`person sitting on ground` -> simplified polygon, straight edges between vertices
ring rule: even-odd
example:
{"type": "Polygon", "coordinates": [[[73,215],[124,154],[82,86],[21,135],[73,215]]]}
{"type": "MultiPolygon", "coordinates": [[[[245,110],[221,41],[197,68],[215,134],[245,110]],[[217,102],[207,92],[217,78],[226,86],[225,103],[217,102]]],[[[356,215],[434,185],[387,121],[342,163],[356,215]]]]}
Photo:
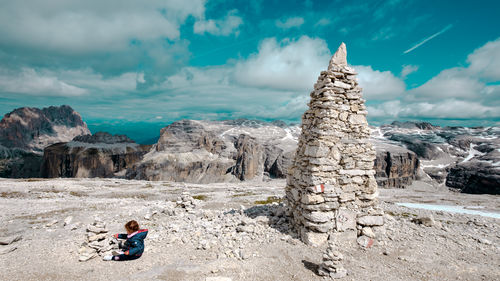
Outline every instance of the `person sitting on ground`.
{"type": "Polygon", "coordinates": [[[147,229],[140,229],[138,224],[136,220],[131,220],[125,224],[125,229],[128,234],[115,234],[114,237],[118,239],[127,239],[123,244],[119,244],[120,251],[113,251],[112,253],[113,255],[104,256],[102,260],[109,261],[113,260],[116,261],[121,261],[139,259],[144,251],[144,239],[146,238],[148,231],[147,229]]]}

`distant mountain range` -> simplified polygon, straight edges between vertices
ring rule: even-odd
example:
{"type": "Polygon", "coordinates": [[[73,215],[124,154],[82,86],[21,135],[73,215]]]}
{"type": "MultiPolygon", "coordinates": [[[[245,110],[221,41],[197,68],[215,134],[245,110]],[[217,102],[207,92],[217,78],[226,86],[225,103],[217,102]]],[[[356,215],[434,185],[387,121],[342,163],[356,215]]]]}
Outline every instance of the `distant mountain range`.
{"type": "MultiPolygon", "coordinates": [[[[204,183],[249,180],[262,180],[285,177],[288,166],[294,155],[300,130],[300,125],[289,125],[280,121],[267,122],[243,119],[220,121],[181,120],[173,123],[161,130],[159,139],[150,141],[152,145],[140,145],[123,135],[113,135],[101,132],[92,135],[78,113],[68,106],[41,108],[19,108],[5,115],[0,124],[0,177],[117,177],[135,179],[183,181],[204,183]]],[[[372,141],[377,151],[375,166],[377,182],[382,187],[406,187],[416,179],[424,180],[436,185],[447,185],[463,192],[500,194],[500,128],[439,127],[426,122],[397,122],[372,128],[372,141]]]]}

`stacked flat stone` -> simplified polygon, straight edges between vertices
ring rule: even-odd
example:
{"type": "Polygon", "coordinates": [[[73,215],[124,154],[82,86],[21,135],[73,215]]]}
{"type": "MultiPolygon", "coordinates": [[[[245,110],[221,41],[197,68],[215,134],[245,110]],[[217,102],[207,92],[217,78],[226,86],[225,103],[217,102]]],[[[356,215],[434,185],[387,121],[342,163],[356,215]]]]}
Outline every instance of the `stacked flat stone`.
{"type": "Polygon", "coordinates": [[[118,249],[118,244],[116,239],[107,236],[108,231],[104,222],[98,218],[95,218],[95,221],[91,224],[87,226],[87,232],[86,241],[83,243],[78,251],[79,255],[79,261],[87,261],[100,255],[101,256],[109,254],[112,249],[118,249]]]}
{"type": "MultiPolygon", "coordinates": [[[[358,235],[362,235],[362,228],[383,225],[383,213],[377,206],[377,186],[373,167],[376,154],[374,148],[368,140],[370,132],[366,118],[367,111],[362,98],[362,90],[358,85],[355,70],[347,65],[345,44],[343,42],[329,63],[328,70],[321,73],[310,95],[309,109],[302,115],[302,132],[299,139],[298,147],[287,177],[286,198],[289,215],[295,228],[299,231],[302,241],[308,244],[317,246],[326,242],[329,236],[346,242],[356,241],[358,235]]],[[[365,233],[371,232],[367,228],[365,233]]]]}
{"type": "Polygon", "coordinates": [[[178,197],[176,202],[177,206],[178,207],[182,208],[189,212],[198,207],[198,200],[194,199],[190,194],[190,193],[185,191],[184,193],[183,191],[180,197],[178,197]]]}
{"type": "Polygon", "coordinates": [[[330,242],[323,256],[323,260],[321,265],[319,266],[318,273],[321,276],[329,277],[334,278],[340,278],[344,277],[348,274],[346,270],[342,264],[343,256],[337,249],[337,248],[333,242],[330,242]]]}

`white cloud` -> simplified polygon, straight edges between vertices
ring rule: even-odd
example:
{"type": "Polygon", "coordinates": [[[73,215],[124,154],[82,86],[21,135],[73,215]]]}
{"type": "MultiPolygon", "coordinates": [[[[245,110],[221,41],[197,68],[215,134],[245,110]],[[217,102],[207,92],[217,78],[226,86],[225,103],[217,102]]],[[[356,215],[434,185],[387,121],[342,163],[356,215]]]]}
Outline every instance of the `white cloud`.
{"type": "Polygon", "coordinates": [[[92,0],[83,1],[75,0],[59,1],[53,0],[45,1],[3,1],[0,11],[0,38],[13,47],[24,47],[68,53],[84,53],[100,51],[114,51],[127,48],[132,40],[150,40],[160,38],[179,39],[179,26],[191,15],[198,18],[203,16],[205,9],[205,0],[182,1],[178,0],[158,0],[148,1],[147,5],[139,1],[125,0],[112,0],[108,1],[92,0]]]}
{"type": "Polygon", "coordinates": [[[304,19],[301,17],[290,17],[283,21],[281,20],[276,20],[275,23],[278,28],[284,29],[288,29],[296,27],[299,27],[304,24],[304,19]]]}
{"type": "Polygon", "coordinates": [[[309,98],[308,92],[298,90],[294,91],[271,88],[264,88],[247,85],[242,85],[234,79],[234,66],[212,66],[210,67],[186,67],[153,90],[157,92],[166,93],[155,97],[154,103],[165,112],[177,112],[180,116],[187,115],[191,116],[196,113],[197,118],[207,118],[211,119],[220,118],[238,118],[242,117],[265,118],[295,119],[305,111],[307,102],[309,98]]]}
{"type": "Polygon", "coordinates": [[[470,65],[469,64],[468,70],[471,74],[479,77],[488,81],[500,81],[500,37],[494,41],[489,42],[483,46],[477,49],[471,54],[468,56],[467,61],[470,65]]]}
{"type": "Polygon", "coordinates": [[[435,102],[425,102],[405,103],[398,101],[389,101],[381,104],[368,106],[369,117],[376,118],[386,118],[391,117],[391,119],[408,118],[424,118],[447,119],[472,119],[495,118],[500,117],[500,106],[492,106],[484,105],[478,102],[466,101],[454,99],[446,99],[435,102]]]}
{"type": "Polygon", "coordinates": [[[409,74],[416,72],[419,68],[419,66],[413,65],[404,65],[400,75],[404,80],[409,74]]]}
{"type": "Polygon", "coordinates": [[[87,93],[87,90],[60,80],[56,77],[49,74],[39,73],[31,68],[24,68],[19,72],[15,72],[4,69],[0,69],[0,91],[4,92],[13,93],[32,95],[59,96],[79,96],[87,93]]]}
{"type": "MultiPolygon", "coordinates": [[[[402,95],[396,95],[397,100],[393,100],[368,106],[369,117],[377,119],[391,119],[408,118],[419,119],[423,118],[446,119],[488,119],[500,117],[500,86],[495,84],[488,84],[489,81],[498,82],[500,75],[497,65],[500,64],[500,38],[477,49],[467,57],[468,66],[445,69],[422,85],[407,91],[402,95]]],[[[401,74],[402,78],[419,68],[410,65],[404,67],[401,74]]],[[[376,85],[386,84],[387,79],[381,79],[376,85]]]]}
{"type": "Polygon", "coordinates": [[[325,40],[303,36],[296,41],[287,39],[277,42],[275,38],[269,38],[262,41],[259,47],[257,54],[253,54],[246,60],[239,61],[236,65],[235,72],[235,77],[238,82],[244,85],[258,87],[266,87],[275,89],[296,90],[306,91],[312,88],[320,72],[327,67],[331,55],[325,40]]]}
{"type": "Polygon", "coordinates": [[[241,17],[237,16],[237,10],[233,10],[228,12],[228,14],[224,18],[216,20],[211,19],[207,20],[202,20],[196,21],[193,28],[193,32],[197,34],[202,34],[207,33],[217,35],[227,36],[234,33],[237,35],[239,34],[238,28],[244,23],[241,17]]]}
{"type": "Polygon", "coordinates": [[[408,99],[415,100],[427,100],[431,101],[436,100],[440,100],[444,98],[458,98],[466,100],[474,100],[480,98],[485,88],[485,84],[479,81],[477,78],[466,75],[466,70],[462,68],[451,68],[443,71],[424,84],[416,88],[409,91],[408,99]]]}
{"type": "Polygon", "coordinates": [[[333,23],[332,22],[329,18],[322,18],[316,22],[315,26],[320,26],[322,27],[327,26],[333,23]]]}
{"type": "Polygon", "coordinates": [[[404,82],[399,78],[395,76],[389,71],[383,71],[373,70],[371,66],[357,66],[353,67],[358,71],[358,82],[363,89],[363,96],[368,100],[380,100],[393,99],[401,96],[405,92],[406,86],[404,82]]]}
{"type": "Polygon", "coordinates": [[[500,98],[494,96],[498,87],[485,83],[491,81],[496,82],[500,80],[500,71],[498,67],[500,63],[500,39],[497,40],[490,42],[479,48],[469,55],[467,59],[469,66],[465,67],[457,67],[443,70],[437,75],[422,85],[409,91],[407,98],[409,100],[417,100],[438,101],[444,99],[457,99],[469,101],[477,100],[493,102],[500,98]]]}

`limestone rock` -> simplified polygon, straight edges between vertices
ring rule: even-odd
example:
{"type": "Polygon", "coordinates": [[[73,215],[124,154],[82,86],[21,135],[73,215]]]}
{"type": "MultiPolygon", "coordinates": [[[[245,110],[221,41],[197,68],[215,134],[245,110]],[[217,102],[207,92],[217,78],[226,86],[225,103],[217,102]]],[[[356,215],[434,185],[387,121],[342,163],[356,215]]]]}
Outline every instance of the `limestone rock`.
{"type": "Polygon", "coordinates": [[[69,106],[65,105],[59,107],[53,106],[41,109],[25,107],[16,109],[11,112],[6,114],[0,122],[0,145],[10,148],[18,148],[27,151],[41,153],[46,146],[56,143],[69,141],[73,138],[80,135],[89,134],[90,132],[87,126],[83,121],[80,115],[69,106]]]}
{"type": "MultiPolygon", "coordinates": [[[[286,198],[293,226],[300,232],[303,243],[316,245],[325,242],[326,233],[338,240],[356,241],[357,231],[364,226],[379,226],[384,224],[383,216],[374,216],[368,207],[376,207],[378,194],[373,161],[377,155],[369,140],[370,130],[366,121],[366,108],[355,76],[356,72],[347,65],[347,51],[343,42],[330,61],[328,70],[321,72],[312,92],[308,110],[303,114],[300,135],[294,160],[291,165],[287,179],[286,198]]],[[[332,271],[339,276],[345,275],[343,271],[332,271]]]]}
{"type": "Polygon", "coordinates": [[[342,265],[343,255],[338,251],[336,249],[335,243],[329,242],[328,246],[323,256],[322,264],[318,267],[318,274],[321,276],[330,277],[334,279],[341,278],[345,277],[347,275],[347,271],[345,269],[342,265]]]}
{"type": "Polygon", "coordinates": [[[363,248],[368,248],[372,247],[374,243],[374,239],[363,235],[357,238],[357,243],[363,248]]]}
{"type": "Polygon", "coordinates": [[[12,245],[10,246],[5,246],[0,248],[0,255],[4,255],[14,251],[17,249],[17,246],[12,245]]]}
{"type": "Polygon", "coordinates": [[[379,187],[390,188],[403,188],[409,185],[417,178],[420,165],[420,161],[415,153],[403,147],[380,142],[379,140],[372,141],[377,149],[377,153],[374,165],[376,172],[376,180],[379,187]]]}
{"type": "Polygon", "coordinates": [[[345,43],[342,42],[341,44],[331,59],[329,65],[328,70],[332,70],[335,68],[333,67],[334,65],[341,66],[347,66],[347,52],[345,43]]]}
{"type": "Polygon", "coordinates": [[[70,225],[71,221],[72,223],[73,217],[71,216],[69,216],[65,218],[64,222],[64,226],[66,226],[70,225]]]}
{"type": "Polygon", "coordinates": [[[358,224],[362,225],[363,226],[380,226],[384,224],[384,220],[383,216],[363,216],[357,219],[358,224]]]}
{"type": "Polygon", "coordinates": [[[127,168],[131,167],[145,155],[151,146],[137,144],[124,135],[113,135],[102,132],[98,132],[95,134],[76,137],[70,142],[64,143],[58,143],[45,148],[41,170],[41,175],[48,178],[59,177],[106,177],[123,176],[127,168]]]}
{"type": "Polygon", "coordinates": [[[413,219],[413,223],[414,222],[418,224],[421,224],[428,227],[432,227],[432,226],[436,225],[436,221],[435,221],[433,216],[431,215],[427,216],[424,216],[413,219]]]}
{"type": "Polygon", "coordinates": [[[311,231],[303,231],[301,237],[302,240],[305,244],[317,247],[322,245],[326,242],[328,238],[328,234],[326,233],[322,233],[311,231]]]}
{"type": "Polygon", "coordinates": [[[23,236],[21,235],[15,235],[11,236],[5,237],[0,237],[0,245],[9,245],[22,239],[23,236]]]}
{"type": "Polygon", "coordinates": [[[93,222],[86,227],[87,233],[87,237],[78,251],[79,257],[79,262],[84,262],[94,258],[100,255],[104,255],[109,254],[110,251],[114,249],[118,249],[118,241],[114,238],[107,237],[106,223],[99,218],[95,217],[93,222]]]}
{"type": "Polygon", "coordinates": [[[241,180],[248,180],[254,178],[257,174],[262,174],[262,171],[259,172],[259,168],[263,167],[262,164],[263,160],[263,156],[262,154],[263,150],[258,143],[255,138],[249,136],[242,133],[238,138],[235,143],[235,148],[237,149],[237,153],[236,165],[232,168],[232,172],[235,176],[241,180]]]}
{"type": "Polygon", "coordinates": [[[447,186],[464,193],[479,194],[500,194],[500,169],[496,166],[485,161],[470,161],[455,165],[451,168],[446,178],[446,186],[447,186]]]}

